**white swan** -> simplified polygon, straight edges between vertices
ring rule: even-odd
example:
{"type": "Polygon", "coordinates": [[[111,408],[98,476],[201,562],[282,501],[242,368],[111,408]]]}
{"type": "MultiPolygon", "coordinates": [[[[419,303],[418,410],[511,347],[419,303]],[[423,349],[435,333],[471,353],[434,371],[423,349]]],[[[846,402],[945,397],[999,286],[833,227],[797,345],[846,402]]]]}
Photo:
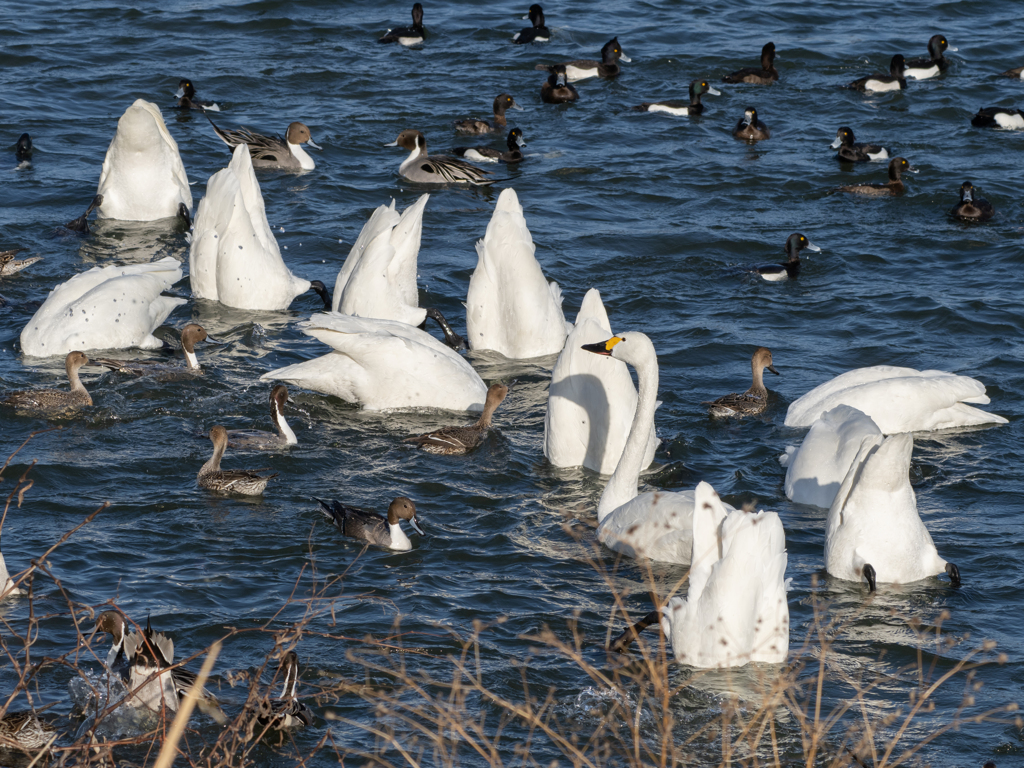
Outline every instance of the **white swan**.
{"type": "Polygon", "coordinates": [[[206,195],[199,204],[190,249],[190,280],[194,297],[217,301],[231,307],[255,310],[285,310],[295,298],[313,287],[324,297],[322,286],[294,276],[283,261],[279,247],[267,221],[264,203],[247,146],[236,146],[230,164],[210,177],[206,195]]]}
{"type": "Polygon", "coordinates": [[[904,433],[885,438],[876,435],[865,439],[829,511],[826,525],[825,566],[828,573],[838,578],[851,581],[866,580],[873,591],[877,582],[903,584],[913,582],[944,572],[948,573],[954,586],[960,583],[959,571],[953,563],[948,563],[939,556],[931,537],[917,511],[916,497],[909,480],[909,470],[913,445],[912,434],[904,433]]]}
{"type": "Polygon", "coordinates": [[[786,496],[794,502],[813,505],[826,509],[830,507],[865,438],[881,435],[879,428],[872,419],[859,410],[842,404],[824,413],[813,424],[799,447],[789,446],[779,460],[787,469],[784,488],[786,496]]]}
{"type": "Polygon", "coordinates": [[[493,350],[511,359],[523,359],[556,354],[561,350],[569,330],[562,311],[562,295],[557,283],[548,283],[534,255],[535,248],[514,189],[508,188],[501,192],[484,238],[477,243],[478,264],[470,280],[467,296],[467,329],[470,347],[475,350],[493,350]]]}
{"type": "Polygon", "coordinates": [[[141,348],[154,349],[162,346],[163,342],[152,335],[176,307],[186,303],[185,299],[160,295],[182,277],[181,265],[171,256],[155,262],[122,266],[96,267],[75,276],[54,288],[21,332],[21,348],[26,355],[39,356],[65,355],[74,350],[141,348]]]}
{"type": "Polygon", "coordinates": [[[776,513],[762,511],[755,514],[728,508],[707,482],[701,482],[696,489],[696,501],[692,524],[692,559],[686,597],[672,597],[661,612],[661,624],[678,662],[701,668],[717,668],[741,666],[753,661],[779,663],[786,661],[789,643],[789,618],[785,577],[787,558],[783,526],[776,513]]]}
{"type": "Polygon", "coordinates": [[[636,368],[639,387],[639,398],[627,440],[617,466],[600,499],[597,512],[598,522],[597,539],[613,550],[634,558],[643,557],[659,561],[684,564],[690,561],[692,542],[692,519],[695,495],[693,491],[675,492],[653,491],[637,495],[639,477],[653,428],[659,373],[655,348],[644,333],[629,332],[616,335],[602,343],[583,345],[584,350],[612,357],[636,368]]]}
{"type": "Polygon", "coordinates": [[[134,221],[150,221],[179,215],[181,205],[190,216],[192,205],[192,197],[187,176],[175,141],[168,131],[159,109],[155,104],[138,99],[125,112],[119,120],[116,134],[108,148],[102,167],[97,192],[103,199],[97,211],[97,217],[134,221]]]}
{"type": "MultiPolygon", "coordinates": [[[[544,454],[555,467],[582,466],[603,474],[611,474],[619,462],[637,405],[637,392],[627,368],[619,363],[583,350],[582,345],[603,341],[612,334],[609,321],[598,289],[590,289],[585,296],[573,327],[553,368],[545,417],[544,454]]],[[[641,466],[645,468],[652,462],[659,441],[652,426],[641,466]]]]}
{"type": "Polygon", "coordinates": [[[290,382],[297,386],[337,396],[347,401],[358,403],[370,410],[421,408],[433,408],[457,411],[482,411],[485,402],[487,387],[469,363],[430,334],[402,322],[356,317],[331,312],[314,315],[311,319],[298,324],[306,333],[332,347],[336,350],[324,356],[265,373],[260,379],[290,382]]]}
{"type": "Polygon", "coordinates": [[[966,403],[985,404],[990,403],[983,384],[976,379],[936,370],[919,371],[915,369],[890,366],[876,366],[852,370],[818,386],[791,404],[784,425],[791,427],[808,427],[826,411],[838,405],[849,405],[860,410],[873,419],[883,434],[890,434],[992,424],[1009,423],[1003,417],[972,407],[966,403]]]}

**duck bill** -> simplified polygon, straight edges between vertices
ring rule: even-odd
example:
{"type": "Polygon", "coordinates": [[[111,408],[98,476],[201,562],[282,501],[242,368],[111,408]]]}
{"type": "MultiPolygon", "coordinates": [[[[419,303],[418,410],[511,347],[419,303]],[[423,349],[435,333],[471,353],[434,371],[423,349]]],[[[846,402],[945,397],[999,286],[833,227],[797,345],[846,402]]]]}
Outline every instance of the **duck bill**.
{"type": "Polygon", "coordinates": [[[564,87],[566,84],[566,75],[561,73],[556,75],[556,87],[564,87]]]}
{"type": "Polygon", "coordinates": [[[184,88],[180,88],[175,92],[174,97],[179,99],[183,97],[185,95],[184,92],[184,88]]]}
{"type": "Polygon", "coordinates": [[[962,200],[965,202],[973,202],[973,191],[970,189],[963,189],[962,192],[962,200]]]}
{"type": "Polygon", "coordinates": [[[840,148],[842,143],[841,138],[837,135],[834,141],[830,144],[830,148],[836,149],[840,148]]]}
{"type": "Polygon", "coordinates": [[[710,95],[717,96],[721,95],[721,91],[713,87],[709,87],[706,93],[710,95]]]}
{"type": "Polygon", "coordinates": [[[518,111],[523,111],[524,108],[513,100],[512,104],[510,106],[511,109],[518,111]]]}
{"type": "Polygon", "coordinates": [[[814,252],[820,252],[821,248],[810,242],[805,246],[805,249],[814,252]]]}
{"type": "Polygon", "coordinates": [[[949,52],[958,52],[958,48],[954,47],[947,47],[946,51],[947,50],[949,52]]]}
{"type": "Polygon", "coordinates": [[[776,375],[781,375],[779,371],[773,366],[775,365],[769,365],[768,367],[767,365],[767,370],[776,375]]]}
{"type": "Polygon", "coordinates": [[[916,174],[919,173],[919,169],[918,169],[914,167],[910,166],[905,170],[908,172],[916,174]]]}
{"type": "Polygon", "coordinates": [[[631,63],[631,59],[623,53],[621,53],[619,57],[620,60],[627,63],[631,63]]]}
{"type": "Polygon", "coordinates": [[[385,147],[397,147],[398,143],[397,138],[396,140],[385,144],[381,146],[385,147]]]}
{"type": "Polygon", "coordinates": [[[310,138],[306,141],[306,145],[317,150],[322,150],[321,146],[317,144],[310,138]]]}
{"type": "Polygon", "coordinates": [[[527,144],[521,137],[517,137],[516,140],[518,147],[522,148],[527,146],[527,144]]]}
{"type": "Polygon", "coordinates": [[[410,518],[410,523],[417,533],[423,536],[426,535],[419,525],[415,517],[410,518]]]}

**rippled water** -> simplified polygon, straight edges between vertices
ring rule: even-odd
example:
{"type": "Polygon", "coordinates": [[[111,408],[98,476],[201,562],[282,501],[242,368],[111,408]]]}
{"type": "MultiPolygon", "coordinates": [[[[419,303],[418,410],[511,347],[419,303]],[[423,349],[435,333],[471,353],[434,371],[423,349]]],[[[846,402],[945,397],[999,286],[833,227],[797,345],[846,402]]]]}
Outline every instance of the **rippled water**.
{"type": "MultiPolygon", "coordinates": [[[[179,227],[103,222],[85,240],[56,230],[88,205],[118,116],[139,96],[161,105],[199,200],[207,181],[230,157],[203,117],[170,110],[181,76],[223,107],[217,123],[275,132],[301,119],[324,148],[312,173],[260,173],[268,215],[293,272],[330,284],[370,211],[394,196],[402,209],[419,196],[395,175],[405,152],[382,147],[406,127],[423,130],[435,151],[456,145],[451,120],[487,114],[494,95],[508,90],[526,109],[512,116],[529,144],[527,162],[495,173],[518,192],[546,275],[561,284],[570,321],[588,287],[600,288],[614,328],[650,334],[661,364],[658,471],[646,478],[652,487],[691,488],[703,478],[734,504],[753,498],[781,514],[787,533],[794,649],[812,624],[812,583],[857,620],[837,644],[836,670],[878,669],[892,675],[917,654],[903,617],[951,612],[944,629],[965,643],[945,652],[944,667],[983,637],[998,640],[1010,663],[982,672],[984,702],[1000,704],[1021,697],[1022,572],[1020,415],[1024,390],[1020,337],[1021,211],[1019,169],[1024,133],[972,129],[969,119],[980,106],[1024,106],[1024,84],[993,75],[1021,63],[1022,18],[1017,3],[725,2],[564,3],[546,10],[556,36],[547,45],[511,46],[528,3],[426,5],[427,44],[414,50],[376,44],[376,36],[410,16],[405,1],[377,7],[312,0],[301,3],[36,3],[32,11],[0,6],[0,142],[11,147],[0,160],[1,248],[21,246],[45,260],[0,286],[0,387],[63,386],[62,361],[22,358],[17,337],[48,289],[92,265],[174,256],[187,263],[186,235],[179,227]],[[982,379],[1007,427],[917,437],[912,469],[920,510],[942,556],[960,565],[963,589],[938,579],[883,592],[866,608],[862,587],[826,578],[821,564],[825,512],[786,501],[777,456],[801,434],[783,427],[786,405],[811,387],[850,368],[878,364],[947,369],[982,379]],[[907,157],[919,170],[902,199],[862,200],[828,193],[839,184],[885,180],[884,163],[840,168],[828,147],[840,124],[907,157]],[[615,82],[583,82],[576,106],[543,106],[535,63],[593,57],[613,34],[633,61],[615,82]],[[641,101],[684,97],[688,81],[754,65],[766,40],[776,42],[781,82],[773,87],[722,84],[699,119],[630,112],[641,101]],[[946,76],[912,84],[905,93],[868,97],[836,86],[886,68],[893,52],[919,57],[936,31],[959,49],[946,76]],[[700,401],[747,387],[750,353],[758,344],[770,347],[782,377],[772,377],[774,404],[761,418],[711,423],[700,401]],[[780,259],[786,237],[796,230],[820,245],[796,282],[770,284],[737,274],[735,266],[780,259]],[[999,210],[992,223],[967,227],[946,216],[966,178],[999,210]],[[750,104],[773,131],[772,139],[752,147],[732,139],[730,129],[750,104]],[[38,145],[31,167],[14,169],[13,142],[27,130],[38,145]]],[[[550,359],[520,362],[470,355],[484,380],[517,379],[486,444],[470,458],[435,457],[411,451],[399,438],[452,422],[437,414],[368,414],[317,393],[293,392],[299,446],[278,456],[229,455],[225,466],[272,466],[280,475],[260,502],[218,498],[194,486],[209,443],[196,436],[213,425],[267,428],[265,371],[326,351],[294,327],[318,307],[311,294],[281,313],[249,313],[195,300],[171,315],[164,337],[195,320],[225,343],[201,348],[207,376],[176,386],[85,374],[96,406],[28,444],[5,477],[12,478],[35,459],[34,486],[4,523],[4,554],[17,572],[105,499],[113,504],[49,559],[72,598],[92,605],[111,600],[173,636],[179,655],[202,649],[230,627],[252,628],[271,618],[289,595],[308,596],[311,560],[321,576],[347,572],[335,626],[320,618],[311,629],[354,637],[387,634],[398,615],[418,646],[449,652],[445,627],[467,632],[473,619],[509,618],[483,646],[492,686],[514,698],[521,682],[508,660],[527,658],[526,635],[548,624],[560,632],[577,609],[590,660],[600,664],[612,597],[588,561],[600,476],[548,467],[540,450],[550,359]],[[380,509],[396,494],[415,498],[429,532],[409,554],[364,553],[320,522],[310,497],[335,497],[380,509]]],[[[439,189],[427,204],[419,262],[421,304],[437,306],[463,331],[465,291],[497,192],[439,189]]],[[[922,753],[934,765],[1014,764],[1021,754],[1021,735],[1013,726],[979,725],[943,735],[922,753]]],[[[359,643],[309,636],[298,646],[307,685],[357,673],[344,652],[359,643]]],[[[531,663],[537,690],[553,685],[566,712],[601,695],[575,666],[547,656],[531,663]]],[[[242,635],[225,646],[217,671],[248,669],[270,650],[266,635],[242,635]]],[[[63,617],[45,621],[33,655],[62,655],[74,644],[74,631],[63,617]]],[[[49,421],[0,413],[3,457],[49,421]]],[[[697,693],[678,702],[686,729],[715,715],[714,696],[697,693]]],[[[620,581],[636,614],[649,610],[640,568],[626,564],[620,581]]],[[[38,679],[40,697],[66,713],[67,675],[38,679]]],[[[55,585],[40,576],[36,613],[59,612],[64,602],[55,585]]],[[[372,723],[365,704],[353,696],[330,708],[340,716],[372,723]]],[[[906,689],[895,683],[875,693],[880,710],[906,701],[906,689]]],[[[959,683],[939,696],[939,720],[960,702],[959,683]]],[[[1,608],[4,620],[23,624],[28,607],[15,601],[1,608]]],[[[334,727],[350,746],[373,743],[356,729],[334,727]]],[[[308,751],[328,723],[295,736],[308,751]]],[[[835,673],[826,692],[831,701],[849,695],[835,673]]],[[[0,672],[4,695],[15,678],[7,660],[0,672]]],[[[193,723],[212,738],[217,727],[200,717],[193,723]]],[[[682,574],[659,566],[655,574],[667,580],[682,574]]],[[[174,291],[189,297],[187,278],[174,291]]]]}

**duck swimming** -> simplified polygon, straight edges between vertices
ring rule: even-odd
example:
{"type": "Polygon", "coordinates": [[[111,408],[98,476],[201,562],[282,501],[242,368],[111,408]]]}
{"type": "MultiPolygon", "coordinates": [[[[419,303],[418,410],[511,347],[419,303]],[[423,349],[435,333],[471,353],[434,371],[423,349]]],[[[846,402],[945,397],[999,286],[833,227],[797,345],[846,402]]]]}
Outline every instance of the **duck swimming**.
{"type": "Polygon", "coordinates": [[[545,24],[545,19],[542,7],[538,4],[534,4],[530,6],[528,14],[524,18],[529,18],[533,26],[525,28],[515,34],[512,38],[513,43],[519,44],[523,44],[535,42],[544,42],[548,41],[550,37],[550,33],[545,24]]]}
{"type": "Polygon", "coordinates": [[[1015,130],[1024,129],[1024,111],[1017,109],[1008,109],[993,107],[980,109],[970,122],[976,127],[996,127],[1007,130],[1015,130]]]}
{"type": "Polygon", "coordinates": [[[189,79],[182,79],[179,83],[179,87],[174,97],[178,99],[175,109],[190,109],[216,111],[220,112],[220,108],[216,103],[209,101],[197,99],[195,87],[189,79]]]}
{"type": "Polygon", "coordinates": [[[767,408],[768,392],[763,382],[763,372],[765,368],[776,375],[780,375],[773,365],[771,350],[763,347],[758,347],[751,358],[752,376],[752,385],[747,391],[741,394],[729,394],[712,401],[703,403],[709,406],[709,415],[713,417],[721,417],[738,416],[759,414],[767,408]]]}
{"type": "Polygon", "coordinates": [[[410,46],[423,42],[425,35],[423,24],[423,7],[418,1],[412,8],[412,16],[413,22],[412,26],[389,29],[377,42],[382,43],[398,43],[402,45],[410,46]]]}
{"type": "Polygon", "coordinates": [[[139,377],[146,376],[151,376],[161,380],[170,380],[181,374],[190,373],[200,373],[201,371],[195,351],[195,345],[207,339],[207,333],[203,327],[197,324],[188,324],[183,328],[180,336],[181,346],[184,353],[186,365],[184,369],[179,366],[169,365],[162,362],[147,360],[123,361],[110,358],[94,358],[93,362],[106,367],[112,371],[139,377]]]}
{"type": "Polygon", "coordinates": [[[507,126],[506,111],[510,109],[522,111],[522,107],[516,103],[513,97],[506,93],[496,96],[493,105],[493,123],[478,119],[467,119],[454,122],[454,127],[457,132],[469,134],[484,134],[502,131],[507,126]]]}
{"type": "Polygon", "coordinates": [[[18,712],[7,711],[0,719],[0,749],[7,750],[15,749],[34,752],[49,744],[57,732],[56,727],[40,718],[34,713],[26,711],[18,712]]]}
{"type": "Polygon", "coordinates": [[[949,212],[953,217],[965,221],[986,221],[992,218],[995,212],[991,204],[983,198],[975,197],[973,184],[969,181],[965,181],[962,185],[960,192],[960,202],[949,212]]]}
{"type": "Polygon", "coordinates": [[[124,653],[128,663],[128,674],[127,687],[133,692],[130,701],[134,706],[143,707],[158,712],[165,708],[167,712],[176,712],[182,697],[172,671],[166,669],[173,664],[174,648],[173,641],[164,634],[153,631],[148,620],[144,632],[133,632],[124,637],[124,653]]]}
{"type": "Polygon", "coordinates": [[[846,126],[838,128],[835,140],[829,147],[839,150],[834,158],[842,162],[866,162],[872,160],[888,159],[889,155],[886,149],[880,146],[862,143],[856,143],[852,129],[846,126]]]}
{"type": "Polygon", "coordinates": [[[901,177],[903,172],[918,173],[917,169],[913,168],[905,158],[897,157],[891,160],[888,166],[888,173],[889,181],[885,183],[865,183],[853,185],[840,186],[836,191],[844,192],[861,195],[876,196],[894,196],[902,194],[905,190],[905,185],[901,177]]]}
{"type": "Polygon", "coordinates": [[[944,35],[938,34],[930,38],[928,44],[929,58],[923,58],[913,59],[905,62],[905,76],[920,80],[934,77],[947,69],[949,63],[942,54],[947,50],[955,52],[957,48],[950,48],[944,35]]]}
{"type": "Polygon", "coordinates": [[[488,178],[491,174],[455,157],[443,155],[429,155],[424,134],[417,130],[405,130],[400,133],[395,141],[384,145],[401,147],[410,151],[410,155],[402,163],[399,169],[399,176],[413,182],[433,184],[466,183],[475,186],[491,185],[496,180],[488,178]]]}
{"type": "Polygon", "coordinates": [[[555,65],[549,65],[537,64],[534,69],[557,74],[559,66],[564,68],[566,79],[569,83],[594,77],[609,78],[617,77],[622,70],[617,61],[631,62],[630,58],[623,53],[616,36],[601,48],[601,61],[587,60],[578,60],[555,65]]]}
{"type": "Polygon", "coordinates": [[[541,91],[542,102],[554,104],[574,102],[579,99],[579,94],[575,87],[567,83],[565,65],[556,65],[551,68],[551,73],[543,85],[541,91]]]}
{"type": "Polygon", "coordinates": [[[271,419],[278,432],[271,432],[255,430],[227,430],[228,440],[228,447],[234,448],[266,450],[278,449],[298,443],[296,435],[289,425],[283,414],[283,407],[289,400],[288,388],[284,385],[275,385],[270,394],[271,419]]]}
{"type": "Polygon", "coordinates": [[[390,503],[386,518],[373,512],[349,506],[337,501],[324,501],[317,499],[319,510],[345,536],[367,542],[368,544],[398,551],[409,551],[412,547],[411,541],[402,529],[400,524],[402,520],[408,520],[417,533],[425,535],[418,525],[414,501],[405,497],[398,497],[390,503]]]}
{"type": "Polygon", "coordinates": [[[8,277],[42,260],[41,256],[30,257],[22,260],[17,260],[13,257],[27,249],[20,248],[4,251],[0,251],[0,278],[8,277]]]}
{"type": "Polygon", "coordinates": [[[258,725],[265,730],[280,730],[308,726],[314,722],[313,713],[308,707],[297,699],[297,688],[299,673],[299,661],[295,650],[290,650],[282,656],[276,678],[280,678],[282,685],[280,696],[275,700],[269,701],[265,699],[260,702],[256,717],[258,725]]]}
{"type": "Polygon", "coordinates": [[[245,495],[262,495],[269,480],[277,476],[277,473],[267,475],[259,474],[267,470],[221,470],[220,463],[228,443],[227,430],[222,426],[217,425],[210,430],[210,438],[214,448],[213,454],[200,470],[197,476],[197,481],[200,487],[224,493],[233,493],[245,495]]]}
{"type": "Polygon", "coordinates": [[[661,112],[678,116],[689,115],[698,115],[703,112],[704,106],[701,102],[701,95],[705,93],[716,96],[722,93],[711,86],[705,80],[693,80],[689,86],[689,102],[674,100],[650,103],[646,102],[638,106],[633,107],[634,111],[661,112]]]}
{"type": "Polygon", "coordinates": [[[256,168],[271,168],[291,170],[312,170],[316,167],[313,158],[302,148],[303,143],[317,150],[323,149],[312,140],[309,128],[302,122],[293,122],[288,125],[284,138],[257,134],[244,127],[236,130],[224,130],[218,127],[207,114],[207,118],[216,133],[232,151],[238,146],[247,146],[251,157],[252,166],[256,168]]]}
{"type": "Polygon", "coordinates": [[[882,92],[902,90],[907,87],[904,70],[905,66],[905,58],[900,54],[895,54],[890,62],[890,75],[878,74],[864,77],[850,83],[847,88],[864,92],[882,92]]]}
{"type": "Polygon", "coordinates": [[[84,352],[74,351],[67,354],[65,361],[66,372],[70,383],[70,390],[47,389],[18,391],[8,394],[0,403],[18,408],[43,411],[63,411],[93,405],[92,399],[79,378],[79,369],[90,362],[84,352]]]}
{"type": "Polygon", "coordinates": [[[31,137],[29,133],[23,133],[16,142],[15,155],[17,162],[22,163],[27,163],[31,161],[33,152],[33,145],[31,137]]]}
{"type": "Polygon", "coordinates": [[[723,82],[732,83],[769,84],[779,79],[779,74],[774,65],[776,54],[774,42],[769,42],[763,46],[761,54],[761,68],[744,68],[723,77],[723,82]]]}
{"type": "Polygon", "coordinates": [[[751,271],[759,275],[764,279],[770,281],[780,281],[788,279],[796,279],[799,274],[801,264],[799,254],[805,249],[814,252],[821,252],[820,248],[809,241],[803,234],[793,233],[787,240],[784,249],[788,257],[786,262],[773,264],[766,264],[755,267],[751,271]]]}
{"type": "Polygon", "coordinates": [[[508,148],[508,152],[501,152],[492,148],[483,146],[469,147],[455,147],[452,152],[459,157],[476,162],[495,163],[499,162],[512,163],[521,162],[524,158],[521,148],[527,146],[523,138],[522,130],[518,127],[512,129],[508,135],[506,144],[508,148]]]}
{"type": "Polygon", "coordinates": [[[1024,66],[1015,68],[999,74],[1000,77],[1006,77],[1018,79],[1024,79],[1024,66]]]}
{"type": "Polygon", "coordinates": [[[463,455],[479,446],[490,427],[494,411],[504,400],[508,392],[508,387],[501,384],[493,384],[488,388],[483,413],[473,425],[460,427],[446,427],[427,433],[407,438],[402,442],[415,444],[428,453],[443,455],[463,455]]]}
{"type": "Polygon", "coordinates": [[[751,142],[770,139],[770,131],[767,125],[758,119],[757,111],[753,106],[746,109],[743,117],[739,119],[732,133],[735,138],[751,142]]]}

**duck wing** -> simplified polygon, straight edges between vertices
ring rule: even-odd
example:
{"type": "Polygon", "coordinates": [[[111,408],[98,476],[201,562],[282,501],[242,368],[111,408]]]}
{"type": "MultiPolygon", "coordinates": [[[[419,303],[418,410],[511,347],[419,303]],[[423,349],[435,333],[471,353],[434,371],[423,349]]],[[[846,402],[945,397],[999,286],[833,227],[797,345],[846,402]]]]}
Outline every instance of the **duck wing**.
{"type": "Polygon", "coordinates": [[[494,183],[495,179],[488,179],[491,173],[480,169],[462,160],[452,157],[440,155],[438,156],[428,156],[421,161],[421,169],[428,173],[435,174],[450,182],[467,181],[476,185],[485,185],[494,183]]]}
{"type": "Polygon", "coordinates": [[[375,513],[358,508],[349,506],[334,500],[327,502],[317,499],[319,509],[332,524],[336,526],[343,535],[384,547],[390,547],[391,538],[386,519],[375,513]]]}
{"type": "Polygon", "coordinates": [[[483,430],[472,426],[465,427],[448,427],[414,437],[406,438],[403,442],[415,444],[431,453],[456,454],[466,453],[479,445],[483,437],[483,430]]]}

